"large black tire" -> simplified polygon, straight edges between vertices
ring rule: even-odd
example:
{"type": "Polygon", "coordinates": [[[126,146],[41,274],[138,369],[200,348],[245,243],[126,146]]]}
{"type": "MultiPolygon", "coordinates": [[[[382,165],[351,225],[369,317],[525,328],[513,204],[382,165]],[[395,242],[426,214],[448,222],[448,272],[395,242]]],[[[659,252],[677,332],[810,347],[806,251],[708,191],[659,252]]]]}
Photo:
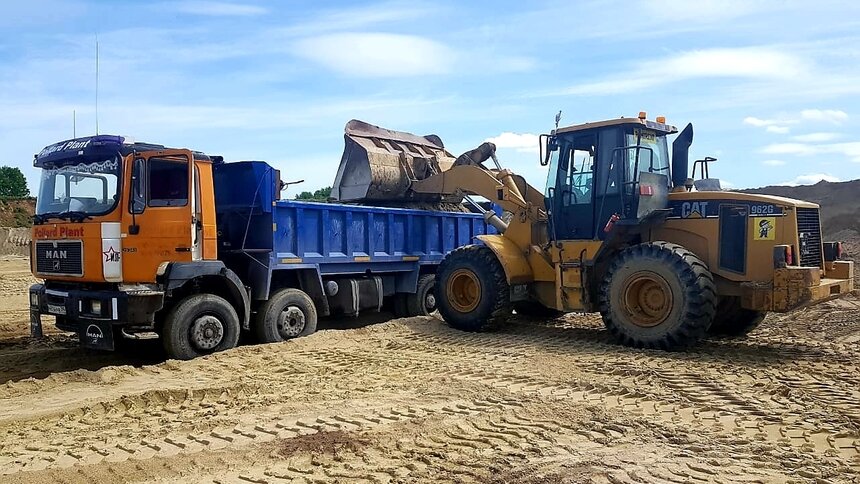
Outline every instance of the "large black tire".
{"type": "Polygon", "coordinates": [[[452,328],[468,331],[481,331],[490,320],[509,314],[511,310],[509,288],[503,268],[493,252],[485,246],[471,245],[456,249],[447,255],[440,264],[436,275],[435,294],[439,310],[443,318],[452,328]]]}
{"type": "Polygon", "coordinates": [[[617,340],[629,346],[675,350],[686,348],[700,341],[706,334],[713,320],[717,298],[713,277],[704,262],[691,252],[681,246],[666,242],[654,242],[636,245],[621,252],[609,266],[599,294],[599,308],[606,327],[617,340]]]}
{"type": "Polygon", "coordinates": [[[432,314],[437,308],[437,300],[435,294],[435,274],[425,274],[419,278],[416,291],[415,293],[406,294],[404,299],[406,312],[407,316],[426,316],[432,314]]]}
{"type": "Polygon", "coordinates": [[[709,334],[713,336],[730,337],[743,337],[756,328],[764,319],[767,313],[763,311],[759,311],[751,310],[741,307],[741,302],[739,297],[722,297],[717,305],[715,318],[709,330],[709,334]]]}
{"type": "Polygon", "coordinates": [[[208,294],[193,294],[182,300],[170,310],[165,320],[162,336],[164,348],[169,358],[187,360],[200,356],[230,349],[237,345],[241,328],[238,316],[234,308],[225,300],[219,296],[208,294]]]}
{"type": "Polygon", "coordinates": [[[316,331],[318,315],[314,303],[306,293],[298,289],[288,288],[279,291],[272,295],[258,310],[254,320],[253,331],[258,341],[262,343],[269,343],[282,342],[286,340],[309,335],[316,331]]]}
{"type": "Polygon", "coordinates": [[[518,301],[513,303],[513,310],[519,315],[531,318],[541,318],[552,319],[560,317],[565,314],[565,312],[544,306],[536,301],[525,300],[527,301],[518,301]]]}

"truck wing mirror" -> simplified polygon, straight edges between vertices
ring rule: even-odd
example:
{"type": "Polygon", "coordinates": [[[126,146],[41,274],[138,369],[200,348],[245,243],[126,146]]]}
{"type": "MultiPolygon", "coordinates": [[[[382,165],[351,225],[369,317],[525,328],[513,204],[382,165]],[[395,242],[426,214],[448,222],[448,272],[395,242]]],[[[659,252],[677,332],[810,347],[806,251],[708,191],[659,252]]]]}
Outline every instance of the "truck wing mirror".
{"type": "Polygon", "coordinates": [[[136,158],[133,162],[132,171],[130,197],[130,203],[129,210],[132,216],[132,223],[128,230],[130,235],[135,235],[139,233],[140,227],[136,222],[136,215],[144,212],[146,203],[145,200],[145,159],[141,158],[136,158]]]}
{"type": "Polygon", "coordinates": [[[539,137],[539,144],[540,150],[539,159],[541,167],[549,164],[551,153],[559,149],[556,137],[554,135],[542,134],[539,137]]]}

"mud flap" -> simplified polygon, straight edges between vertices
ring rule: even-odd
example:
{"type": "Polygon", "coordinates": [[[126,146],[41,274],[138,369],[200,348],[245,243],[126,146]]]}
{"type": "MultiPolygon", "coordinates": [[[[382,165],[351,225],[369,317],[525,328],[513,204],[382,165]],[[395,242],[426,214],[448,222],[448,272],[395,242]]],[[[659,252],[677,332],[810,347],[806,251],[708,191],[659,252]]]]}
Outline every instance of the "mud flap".
{"type": "Polygon", "coordinates": [[[113,328],[110,322],[105,322],[94,321],[90,322],[81,322],[80,327],[79,339],[82,347],[110,351],[114,350],[113,328]]]}
{"type": "Polygon", "coordinates": [[[43,338],[43,330],[40,311],[31,309],[30,312],[30,333],[32,338],[43,338]]]}

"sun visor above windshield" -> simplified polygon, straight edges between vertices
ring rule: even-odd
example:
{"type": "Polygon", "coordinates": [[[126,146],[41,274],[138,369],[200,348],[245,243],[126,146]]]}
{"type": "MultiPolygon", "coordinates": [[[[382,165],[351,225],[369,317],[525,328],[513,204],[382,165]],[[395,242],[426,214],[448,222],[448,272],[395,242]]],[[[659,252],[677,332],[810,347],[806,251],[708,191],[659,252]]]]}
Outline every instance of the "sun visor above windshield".
{"type": "Polygon", "coordinates": [[[124,140],[123,136],[109,135],[99,135],[95,136],[72,139],[53,144],[46,147],[34,157],[34,166],[38,167],[63,165],[73,163],[83,163],[107,159],[120,152],[123,146],[124,140]]]}

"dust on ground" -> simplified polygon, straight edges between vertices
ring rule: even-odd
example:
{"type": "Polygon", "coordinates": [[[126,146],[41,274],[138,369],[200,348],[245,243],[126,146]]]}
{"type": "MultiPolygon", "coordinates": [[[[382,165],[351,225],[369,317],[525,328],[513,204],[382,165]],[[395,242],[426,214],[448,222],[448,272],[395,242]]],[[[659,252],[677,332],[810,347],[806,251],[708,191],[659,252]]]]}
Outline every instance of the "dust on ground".
{"type": "Polygon", "coordinates": [[[688,482],[860,482],[860,299],[854,296],[786,315],[770,315],[762,327],[743,340],[711,340],[685,353],[627,349],[611,343],[597,316],[573,314],[554,321],[513,320],[483,334],[457,332],[435,318],[413,318],[366,326],[344,324],[289,343],[246,347],[188,362],[162,361],[157,346],[144,346],[122,355],[78,349],[73,337],[55,332],[40,342],[27,339],[26,287],[32,282],[25,260],[0,260],[2,328],[0,350],[0,483],[95,482],[200,483],[336,482],[613,483],[688,482]]]}

